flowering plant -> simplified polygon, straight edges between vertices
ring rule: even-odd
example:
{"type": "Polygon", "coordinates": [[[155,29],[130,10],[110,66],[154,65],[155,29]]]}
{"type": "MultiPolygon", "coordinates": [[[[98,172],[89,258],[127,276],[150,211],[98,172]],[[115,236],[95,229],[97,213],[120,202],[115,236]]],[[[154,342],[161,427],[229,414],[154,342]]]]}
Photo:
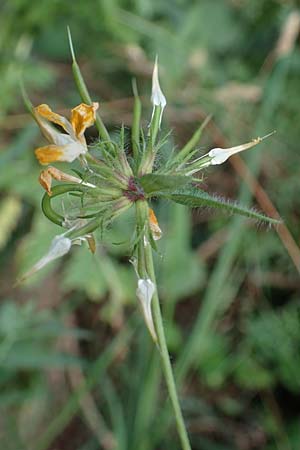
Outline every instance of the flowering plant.
{"type": "Polygon", "coordinates": [[[147,327],[161,354],[163,368],[176,419],[177,426],[183,449],[191,449],[184,424],[178,400],[164,333],[156,285],[152,253],[156,248],[156,242],[163,235],[154,211],[150,206],[150,201],[157,199],[164,199],[192,207],[208,206],[218,208],[258,220],[273,223],[277,221],[256,211],[207,193],[199,187],[199,179],[195,175],[210,166],[224,163],[232,155],[255,146],[269,135],[255,139],[248,143],[225,149],[215,148],[200,156],[197,144],[205,126],[209,119],[204,122],[182,149],[169,155],[167,160],[162,158],[160,150],[166,138],[159,139],[159,135],[166,99],[160,87],[158,75],[158,61],[155,61],[152,79],[152,113],[146,133],[141,127],[141,104],[135,83],[133,84],[134,100],[133,120],[131,130],[131,148],[126,151],[124,126],[116,138],[111,137],[98,113],[99,104],[91,99],[77,64],[69,32],[70,45],[73,61],[72,65],[75,81],[83,102],[71,111],[70,120],[52,111],[50,107],[44,104],[33,107],[25,93],[24,97],[27,106],[49,144],[36,150],[35,154],[39,162],[47,167],[41,171],[39,182],[46,191],[42,201],[42,209],[47,218],[64,228],[64,232],[53,239],[48,252],[22,279],[26,278],[53,260],[67,254],[73,245],[87,242],[91,251],[95,253],[96,245],[93,232],[99,228],[104,229],[118,216],[130,208],[135,208],[136,223],[132,243],[132,260],[137,276],[137,295],[147,327]],[[56,197],[63,197],[70,195],[77,196],[80,205],[70,213],[60,214],[52,207],[52,200],[56,197]],[[64,172],[49,164],[63,161],[70,163],[79,160],[80,167],[75,176],[64,172]],[[89,148],[84,135],[85,130],[95,124],[99,132],[99,140],[89,148]],[[53,186],[53,179],[62,183],[53,186]]]}

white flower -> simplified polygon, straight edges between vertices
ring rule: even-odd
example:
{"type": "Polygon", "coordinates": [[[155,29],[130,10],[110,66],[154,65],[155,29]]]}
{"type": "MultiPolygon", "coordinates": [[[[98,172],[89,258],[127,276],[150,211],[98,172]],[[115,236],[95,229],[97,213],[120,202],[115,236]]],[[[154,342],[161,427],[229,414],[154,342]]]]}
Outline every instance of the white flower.
{"type": "MultiPolygon", "coordinates": [[[[191,164],[198,162],[201,168],[206,167],[210,165],[218,165],[223,163],[227,161],[229,157],[242,151],[246,150],[255,146],[276,132],[274,131],[264,136],[254,139],[250,142],[233,147],[225,149],[221,148],[215,148],[211,149],[208,153],[202,156],[191,162],[191,164]]],[[[189,173],[189,175],[199,170],[199,167],[189,173]]]]}
{"type": "Polygon", "coordinates": [[[209,151],[208,155],[211,159],[210,164],[213,165],[218,165],[223,163],[226,162],[229,157],[235,154],[250,148],[260,143],[263,138],[258,137],[251,142],[237,146],[226,149],[219,148],[215,148],[209,151]]]}
{"type": "Polygon", "coordinates": [[[23,281],[41,269],[54,260],[63,256],[69,252],[72,245],[72,240],[62,234],[62,235],[55,236],[50,245],[50,247],[46,255],[45,255],[22,277],[20,281],[23,281]]]}
{"type": "Polygon", "coordinates": [[[138,279],[138,286],[136,292],[136,294],[141,304],[144,317],[147,326],[150,333],[152,337],[155,342],[157,341],[157,337],[153,321],[152,314],[151,306],[153,295],[156,289],[154,283],[148,278],[146,279],[138,279]]]}
{"type": "Polygon", "coordinates": [[[156,105],[161,107],[161,112],[159,122],[159,127],[161,122],[163,111],[166,105],[167,104],[166,99],[160,87],[158,75],[158,58],[156,57],[153,71],[152,80],[152,90],[151,101],[153,105],[153,107],[152,118],[153,116],[156,105]]]}

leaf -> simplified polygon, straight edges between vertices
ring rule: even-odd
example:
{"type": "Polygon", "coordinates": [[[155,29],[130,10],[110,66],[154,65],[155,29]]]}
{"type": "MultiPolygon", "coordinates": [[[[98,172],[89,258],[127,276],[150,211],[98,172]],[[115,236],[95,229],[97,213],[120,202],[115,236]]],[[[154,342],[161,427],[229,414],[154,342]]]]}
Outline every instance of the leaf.
{"type": "Polygon", "coordinates": [[[233,213],[248,217],[257,220],[267,222],[272,224],[276,224],[281,223],[277,220],[269,217],[253,209],[249,209],[244,206],[218,196],[211,195],[204,191],[198,188],[188,188],[182,189],[169,194],[163,196],[177,203],[188,206],[193,207],[209,207],[223,209],[229,213],[233,213]]]}
{"type": "Polygon", "coordinates": [[[186,185],[192,182],[190,178],[186,176],[174,175],[148,174],[146,174],[139,179],[139,182],[144,190],[146,194],[152,195],[155,193],[160,192],[171,191],[178,188],[186,185]]]}

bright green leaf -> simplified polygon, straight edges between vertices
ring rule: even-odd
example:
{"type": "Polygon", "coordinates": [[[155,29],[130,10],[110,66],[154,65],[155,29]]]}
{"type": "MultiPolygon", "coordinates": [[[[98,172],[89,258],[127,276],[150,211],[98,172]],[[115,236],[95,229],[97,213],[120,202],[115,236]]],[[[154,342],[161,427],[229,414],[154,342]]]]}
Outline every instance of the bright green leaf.
{"type": "Polygon", "coordinates": [[[146,194],[150,195],[159,192],[171,191],[178,188],[186,185],[192,182],[190,178],[185,176],[175,175],[147,174],[138,179],[146,194]]]}

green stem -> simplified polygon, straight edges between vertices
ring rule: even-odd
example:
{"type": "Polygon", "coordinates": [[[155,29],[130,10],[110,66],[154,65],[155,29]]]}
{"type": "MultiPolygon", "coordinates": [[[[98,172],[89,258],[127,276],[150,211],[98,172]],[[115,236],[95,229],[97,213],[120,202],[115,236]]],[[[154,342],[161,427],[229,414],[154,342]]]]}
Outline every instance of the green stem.
{"type": "Polygon", "coordinates": [[[140,158],[139,151],[140,132],[141,110],[141,108],[142,110],[140,98],[139,98],[136,84],[136,80],[133,80],[132,86],[133,84],[134,102],[133,117],[131,134],[132,146],[133,151],[134,161],[139,161],[139,156],[140,158]]]}
{"type": "MultiPolygon", "coordinates": [[[[80,96],[83,101],[89,105],[91,105],[92,101],[86,85],[84,80],[79,66],[76,59],[70,30],[69,27],[67,29],[70,48],[72,59],[72,69],[75,82],[77,88],[80,96]]],[[[110,141],[110,137],[108,132],[99,114],[96,112],[96,119],[95,123],[100,135],[103,140],[110,141]]]]}
{"type": "MultiPolygon", "coordinates": [[[[158,294],[156,289],[152,302],[153,308],[153,314],[154,322],[158,339],[158,345],[159,347],[165,381],[167,386],[175,416],[177,430],[181,443],[182,450],[191,450],[191,446],[189,440],[182,413],[179,401],[173,372],[169,354],[166,341],[161,312],[158,294]]],[[[145,245],[144,243],[144,239],[140,239],[138,252],[138,256],[144,256],[144,261],[138,261],[138,270],[146,270],[153,283],[157,286],[154,268],[152,249],[149,243],[145,245]]],[[[136,207],[137,223],[139,228],[144,222],[144,225],[149,222],[144,220],[148,215],[148,204],[144,201],[136,201],[136,207]]],[[[147,238],[148,233],[145,229],[145,234],[147,238]]]]}

